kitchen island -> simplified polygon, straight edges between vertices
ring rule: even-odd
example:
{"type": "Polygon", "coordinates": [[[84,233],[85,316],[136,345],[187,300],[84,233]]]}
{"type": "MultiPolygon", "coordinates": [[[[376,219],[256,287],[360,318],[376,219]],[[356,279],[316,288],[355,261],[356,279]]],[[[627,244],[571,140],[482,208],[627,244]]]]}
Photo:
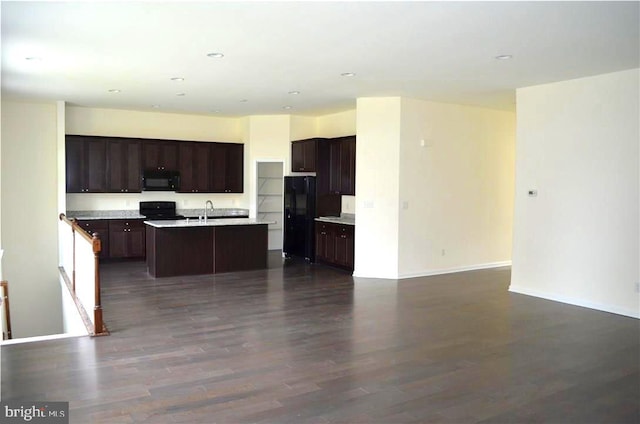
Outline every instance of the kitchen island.
{"type": "Polygon", "coordinates": [[[209,219],[205,221],[192,220],[158,221],[146,221],[146,260],[149,274],[154,277],[164,277],[186,275],[209,274],[267,268],[268,236],[268,224],[273,223],[249,218],[238,218],[236,219],[209,219]]]}

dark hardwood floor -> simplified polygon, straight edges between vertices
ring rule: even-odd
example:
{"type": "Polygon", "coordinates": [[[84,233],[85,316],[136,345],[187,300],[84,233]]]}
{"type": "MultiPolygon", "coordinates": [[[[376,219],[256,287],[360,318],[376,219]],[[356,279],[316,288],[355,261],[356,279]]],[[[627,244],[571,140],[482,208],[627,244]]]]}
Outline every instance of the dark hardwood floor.
{"type": "Polygon", "coordinates": [[[341,270],[295,262],[282,265],[280,257],[272,255],[268,270],[151,280],[142,263],[106,264],[102,269],[104,316],[112,336],[73,338],[2,347],[2,400],[70,400],[71,423],[357,423],[640,423],[640,321],[629,318],[507,292],[510,269],[485,270],[397,281],[354,279],[341,270]]]}

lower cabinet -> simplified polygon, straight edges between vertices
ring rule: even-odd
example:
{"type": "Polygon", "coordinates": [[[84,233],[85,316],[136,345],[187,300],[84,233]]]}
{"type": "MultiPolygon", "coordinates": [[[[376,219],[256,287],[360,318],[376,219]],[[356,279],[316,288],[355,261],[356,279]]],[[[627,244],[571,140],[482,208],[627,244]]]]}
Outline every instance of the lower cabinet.
{"type": "Polygon", "coordinates": [[[142,220],[109,220],[109,236],[110,258],[144,258],[146,253],[145,242],[145,225],[142,220]]]}
{"type": "Polygon", "coordinates": [[[354,268],[354,225],[339,224],[316,221],[316,261],[336,266],[350,270],[354,268]]]}

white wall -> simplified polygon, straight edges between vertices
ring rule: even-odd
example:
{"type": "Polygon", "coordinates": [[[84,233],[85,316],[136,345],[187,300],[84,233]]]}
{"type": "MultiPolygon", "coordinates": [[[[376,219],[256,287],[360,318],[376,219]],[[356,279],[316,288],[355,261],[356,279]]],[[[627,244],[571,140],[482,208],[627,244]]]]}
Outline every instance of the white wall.
{"type": "Polygon", "coordinates": [[[514,113],[400,98],[358,98],[357,119],[356,228],[355,277],[401,278],[510,264],[514,170],[515,117],[514,113]]]}
{"type": "MultiPolygon", "coordinates": [[[[237,118],[222,118],[210,116],[155,112],[151,112],[75,107],[66,106],[66,134],[149,138],[200,141],[244,142],[242,120],[237,118]]],[[[117,193],[103,194],[67,194],[67,210],[99,210],[138,209],[139,201],[168,200],[176,201],[179,209],[186,208],[190,209],[203,207],[207,199],[211,199],[215,207],[225,208],[230,207],[249,208],[248,179],[250,174],[248,156],[245,152],[244,188],[246,193],[240,194],[211,193],[207,194],[184,194],[169,192],[149,192],[121,194],[117,193]]]]}
{"type": "Polygon", "coordinates": [[[317,136],[329,138],[352,135],[356,134],[356,109],[342,112],[320,116],[317,119],[317,136]]]}
{"type": "Polygon", "coordinates": [[[639,115],[640,69],[627,71],[520,89],[517,93],[517,108],[516,191],[511,291],[533,295],[640,318],[640,298],[634,286],[640,281],[639,168],[640,142],[639,115]],[[537,197],[529,197],[526,192],[531,189],[539,190],[537,197]]]}
{"type": "Polygon", "coordinates": [[[10,283],[12,329],[14,338],[19,338],[62,333],[61,293],[58,281],[57,206],[57,116],[55,103],[18,102],[2,100],[1,151],[1,222],[2,246],[5,251],[3,262],[3,277],[10,283]]]}
{"type": "Polygon", "coordinates": [[[356,195],[358,200],[356,204],[355,251],[355,261],[354,276],[377,278],[398,278],[398,223],[399,215],[398,204],[400,180],[400,158],[401,98],[361,98],[357,100],[356,195]]]}
{"type": "Polygon", "coordinates": [[[400,142],[399,261],[399,277],[407,277],[425,275],[510,264],[511,253],[513,210],[515,129],[515,113],[451,104],[438,103],[402,98],[402,121],[400,142]]]}

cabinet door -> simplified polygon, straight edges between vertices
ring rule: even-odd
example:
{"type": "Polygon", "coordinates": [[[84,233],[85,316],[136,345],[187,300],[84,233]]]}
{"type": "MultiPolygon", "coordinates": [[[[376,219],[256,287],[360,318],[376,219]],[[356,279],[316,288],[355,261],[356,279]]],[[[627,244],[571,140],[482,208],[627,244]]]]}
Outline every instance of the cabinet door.
{"type": "Polygon", "coordinates": [[[107,191],[107,156],[106,141],[102,137],[66,136],[66,178],[67,192],[77,193],[86,192],[103,192],[107,191]]]}
{"type": "Polygon", "coordinates": [[[244,145],[240,144],[228,144],[227,147],[226,181],[225,188],[227,193],[243,193],[244,156],[244,145]]]}
{"type": "Polygon", "coordinates": [[[127,253],[128,227],[124,225],[124,222],[117,220],[112,220],[109,224],[109,234],[110,256],[112,258],[123,258],[127,257],[127,253]]]}
{"type": "Polygon", "coordinates": [[[345,267],[353,267],[353,257],[354,227],[347,225],[336,225],[335,246],[335,264],[345,267]]]}
{"type": "Polygon", "coordinates": [[[195,193],[200,192],[211,192],[211,160],[212,152],[211,143],[199,142],[179,142],[179,169],[181,177],[181,192],[195,193]]]}
{"type": "Polygon", "coordinates": [[[142,181],[141,162],[141,155],[142,145],[139,140],[132,140],[127,142],[125,152],[126,158],[124,172],[125,170],[124,187],[126,192],[135,192],[140,193],[142,188],[141,179],[142,181]]]}
{"type": "Polygon", "coordinates": [[[174,141],[169,141],[161,143],[161,168],[164,170],[178,170],[178,147],[180,142],[174,141]]]}
{"type": "Polygon", "coordinates": [[[144,225],[142,220],[110,220],[109,225],[110,258],[124,258],[145,257],[145,237],[146,235],[144,225]]]}
{"type": "Polygon", "coordinates": [[[335,224],[320,222],[317,225],[316,250],[316,259],[329,263],[334,263],[336,251],[335,240],[336,233],[335,224]]]}
{"type": "Polygon", "coordinates": [[[304,160],[304,156],[305,151],[303,142],[297,141],[299,142],[292,142],[291,147],[291,172],[297,172],[304,171],[305,167],[304,160]]]}
{"type": "Polygon", "coordinates": [[[141,222],[137,222],[129,228],[127,246],[128,250],[127,253],[127,257],[134,258],[141,257],[145,257],[146,253],[146,231],[144,224],[141,222]]]}
{"type": "Polygon", "coordinates": [[[341,139],[329,140],[329,191],[333,194],[341,194],[341,170],[342,158],[341,139]]]}
{"type": "Polygon", "coordinates": [[[180,173],[180,192],[195,192],[196,188],[196,178],[197,180],[195,161],[195,143],[187,142],[182,142],[178,144],[179,158],[179,165],[178,169],[180,173]]]}
{"type": "Polygon", "coordinates": [[[86,183],[88,192],[106,192],[106,143],[104,139],[87,138],[85,141],[86,158],[88,166],[86,170],[86,183]]]}
{"type": "Polygon", "coordinates": [[[356,140],[355,135],[351,137],[345,137],[340,140],[340,181],[339,186],[340,194],[345,195],[355,195],[355,166],[356,144],[356,140]]]}
{"type": "Polygon", "coordinates": [[[160,169],[161,165],[161,142],[154,140],[144,140],[142,147],[142,164],[143,170],[160,169]]]}
{"type": "Polygon", "coordinates": [[[178,148],[179,142],[173,141],[149,140],[145,140],[142,147],[143,165],[143,169],[172,170],[176,170],[178,165],[178,148]]]}
{"type": "Polygon", "coordinates": [[[211,170],[211,191],[217,193],[221,193],[225,192],[226,186],[227,163],[226,154],[226,149],[222,143],[213,143],[212,147],[211,170]]]}
{"type": "Polygon", "coordinates": [[[301,140],[292,142],[292,166],[291,168],[292,172],[316,172],[316,139],[311,139],[307,140],[301,140]]]}
{"type": "Polygon", "coordinates": [[[84,143],[82,139],[76,136],[66,136],[65,158],[66,178],[66,191],[69,193],[77,193],[84,192],[84,168],[85,164],[84,157],[84,143]]]}
{"type": "Polygon", "coordinates": [[[211,174],[211,191],[221,193],[243,193],[243,185],[244,145],[233,143],[209,143],[212,145],[211,174]]]}
{"type": "Polygon", "coordinates": [[[141,173],[140,158],[141,146],[139,141],[135,140],[123,140],[113,139],[107,141],[108,170],[107,175],[107,191],[112,192],[141,192],[141,173]]]}
{"type": "Polygon", "coordinates": [[[109,258],[110,253],[109,244],[109,224],[108,220],[86,220],[82,221],[77,221],[83,230],[92,235],[97,232],[99,238],[101,242],[101,251],[99,255],[100,259],[109,258]]]}

